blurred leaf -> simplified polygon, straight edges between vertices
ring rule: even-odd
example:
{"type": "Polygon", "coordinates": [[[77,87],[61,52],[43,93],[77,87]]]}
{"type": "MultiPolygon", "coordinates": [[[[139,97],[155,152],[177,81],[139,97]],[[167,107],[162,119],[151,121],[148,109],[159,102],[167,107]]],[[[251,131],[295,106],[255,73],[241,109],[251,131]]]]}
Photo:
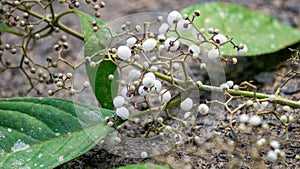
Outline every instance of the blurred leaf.
{"type": "MultiPolygon", "coordinates": [[[[114,62],[108,61],[103,61],[103,63],[98,64],[95,68],[91,67],[87,62],[86,67],[87,73],[89,77],[90,82],[95,94],[98,101],[103,108],[112,109],[114,108],[112,104],[113,98],[117,93],[118,89],[116,82],[118,78],[117,66],[112,63],[114,62]],[[108,79],[108,74],[115,74],[115,81],[109,81],[108,79]]],[[[83,12],[79,11],[74,11],[79,17],[83,35],[84,35],[85,47],[84,53],[85,57],[89,57],[95,55],[100,51],[106,48],[106,42],[112,38],[108,30],[104,28],[99,28],[99,30],[95,32],[93,28],[92,22],[96,21],[98,26],[106,26],[106,23],[99,19],[91,16],[83,12]]],[[[102,55],[97,55],[91,60],[96,62],[106,57],[102,55]]]]}
{"type": "Polygon", "coordinates": [[[17,35],[18,36],[24,36],[24,34],[9,27],[5,24],[1,22],[0,23],[0,32],[5,32],[17,35]]]}
{"type": "Polygon", "coordinates": [[[162,166],[157,164],[145,163],[143,164],[137,164],[129,165],[122,167],[116,168],[119,169],[169,169],[169,167],[162,166]]]}
{"type": "MultiPolygon", "coordinates": [[[[250,10],[244,7],[239,6],[234,4],[219,2],[215,2],[211,3],[206,3],[195,5],[190,6],[181,10],[182,14],[186,13],[192,16],[195,10],[201,10],[201,15],[195,19],[194,24],[199,28],[205,28],[206,30],[211,27],[220,29],[220,32],[233,38],[233,41],[238,44],[241,43],[245,43],[248,47],[248,51],[247,56],[250,56],[266,54],[276,52],[288,46],[290,46],[300,41],[300,31],[289,26],[281,23],[275,19],[271,16],[261,13],[250,10]]],[[[237,55],[235,50],[231,48],[233,46],[227,43],[222,50],[224,53],[224,55],[237,55]]]]}
{"type": "Polygon", "coordinates": [[[107,126],[104,117],[116,115],[111,110],[101,109],[87,105],[66,100],[53,98],[14,98],[0,100],[0,168],[53,168],[85,153],[93,147],[103,138],[115,129],[107,126]]]}

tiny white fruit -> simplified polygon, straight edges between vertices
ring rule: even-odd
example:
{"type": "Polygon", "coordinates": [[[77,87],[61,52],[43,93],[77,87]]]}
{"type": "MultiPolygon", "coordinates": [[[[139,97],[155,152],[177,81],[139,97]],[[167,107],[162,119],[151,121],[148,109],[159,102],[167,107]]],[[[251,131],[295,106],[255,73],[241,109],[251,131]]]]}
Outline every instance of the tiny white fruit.
{"type": "Polygon", "coordinates": [[[193,107],[193,100],[190,98],[186,98],[185,100],[181,102],[180,106],[183,111],[188,111],[192,109],[193,107]]]}
{"type": "Polygon", "coordinates": [[[182,19],[182,17],[180,13],[177,11],[175,10],[171,12],[168,14],[167,20],[170,26],[171,25],[172,25],[176,23],[176,21],[178,21],[182,19]]]}
{"type": "Polygon", "coordinates": [[[213,38],[214,42],[216,42],[218,44],[222,44],[226,42],[227,40],[227,39],[224,35],[219,33],[220,34],[216,34],[213,38]]]}
{"type": "Polygon", "coordinates": [[[205,103],[204,105],[203,103],[199,105],[198,108],[198,112],[203,115],[205,115],[209,112],[209,108],[205,103]]]}
{"type": "Polygon", "coordinates": [[[171,98],[171,93],[165,89],[164,89],[160,92],[159,97],[159,101],[163,104],[169,102],[169,101],[171,98]]]}
{"type": "Polygon", "coordinates": [[[169,38],[165,41],[165,45],[168,50],[172,51],[176,51],[179,47],[180,43],[179,44],[179,39],[178,41],[175,37],[171,37],[169,38]]]}
{"type": "Polygon", "coordinates": [[[142,45],[143,50],[148,51],[150,51],[154,49],[157,43],[157,42],[154,38],[150,38],[146,40],[145,40],[142,45]]]}
{"type": "Polygon", "coordinates": [[[117,96],[113,99],[113,103],[116,108],[118,108],[124,105],[125,101],[125,98],[122,96],[117,96]]]}
{"type": "Polygon", "coordinates": [[[239,55],[243,55],[247,53],[248,51],[248,47],[244,44],[243,43],[243,48],[238,48],[237,51],[238,56],[239,55]]]}
{"type": "Polygon", "coordinates": [[[130,47],[132,47],[136,44],[137,40],[135,37],[131,37],[127,39],[127,45],[130,47]]]}
{"type": "Polygon", "coordinates": [[[192,54],[200,54],[200,47],[198,45],[192,44],[191,46],[190,44],[188,51],[192,54]]]}
{"type": "Polygon", "coordinates": [[[252,116],[251,116],[249,120],[249,123],[253,126],[257,126],[261,124],[262,122],[262,120],[260,116],[256,115],[252,116]]]}
{"type": "Polygon", "coordinates": [[[191,27],[190,21],[186,20],[185,20],[181,19],[183,20],[179,20],[177,24],[177,30],[180,32],[184,32],[190,30],[192,26],[191,27]]]}
{"type": "Polygon", "coordinates": [[[163,23],[160,27],[159,29],[159,33],[162,34],[166,34],[169,28],[169,25],[167,23],[163,23]]]}
{"type": "Polygon", "coordinates": [[[123,107],[120,107],[116,109],[116,113],[120,118],[124,120],[128,119],[129,115],[129,112],[127,108],[123,107]]]}
{"type": "Polygon", "coordinates": [[[248,121],[249,119],[248,115],[244,114],[243,114],[239,116],[239,122],[244,123],[248,121]]]}
{"type": "Polygon", "coordinates": [[[119,48],[118,46],[117,53],[118,57],[123,60],[128,60],[129,59],[131,55],[131,51],[129,47],[125,46],[120,46],[119,48]]]}
{"type": "Polygon", "coordinates": [[[278,149],[280,146],[279,142],[275,140],[273,140],[270,142],[270,146],[275,149],[278,149]]]}
{"type": "Polygon", "coordinates": [[[142,96],[147,96],[149,93],[149,88],[145,86],[141,85],[138,90],[138,93],[142,96]]]}

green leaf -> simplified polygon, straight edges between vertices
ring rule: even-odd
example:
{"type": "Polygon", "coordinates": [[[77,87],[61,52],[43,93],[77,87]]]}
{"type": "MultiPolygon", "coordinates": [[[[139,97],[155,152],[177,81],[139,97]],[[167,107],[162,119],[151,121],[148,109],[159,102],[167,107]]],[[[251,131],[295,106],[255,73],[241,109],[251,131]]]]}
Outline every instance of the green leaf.
{"type": "Polygon", "coordinates": [[[122,167],[117,168],[119,169],[169,169],[169,167],[162,166],[157,164],[145,163],[143,164],[137,164],[129,165],[122,167]]]}
{"type": "Polygon", "coordinates": [[[1,22],[0,23],[0,32],[6,32],[17,35],[18,36],[24,36],[24,34],[9,27],[5,24],[1,22]]]}
{"type": "Polygon", "coordinates": [[[101,109],[87,105],[66,100],[53,98],[13,98],[0,100],[0,168],[53,168],[83,154],[89,150],[108,134],[115,129],[107,126],[103,117],[115,115],[111,110],[101,109]]]}
{"type": "MultiPolygon", "coordinates": [[[[118,77],[117,66],[111,61],[105,60],[93,68],[87,62],[86,67],[87,73],[89,77],[90,82],[95,94],[98,101],[103,108],[112,109],[114,108],[112,103],[113,99],[116,95],[118,90],[118,86],[116,82],[119,76],[118,77]],[[115,81],[109,81],[108,79],[109,74],[115,74],[115,81]]],[[[89,57],[95,55],[97,56],[91,60],[96,62],[106,57],[102,55],[96,55],[100,51],[106,49],[106,44],[105,46],[106,41],[111,40],[111,35],[107,28],[100,28],[96,33],[93,29],[92,21],[96,21],[99,26],[106,26],[106,23],[99,19],[91,16],[83,12],[79,11],[74,11],[79,17],[83,35],[84,35],[85,47],[84,53],[85,57],[89,57]]]]}
{"type": "Polygon", "coordinates": [[[115,77],[113,78],[118,79],[118,72],[116,71],[117,67],[112,61],[109,60],[105,60],[100,63],[97,74],[95,84],[95,93],[97,100],[101,103],[102,107],[113,110],[114,109],[113,100],[114,97],[117,96],[118,88],[118,83],[114,80],[109,80],[108,77],[111,73],[115,77]]]}
{"type": "MultiPolygon", "coordinates": [[[[201,11],[200,17],[197,17],[194,22],[198,28],[205,28],[206,30],[210,27],[216,28],[220,29],[220,32],[233,38],[233,41],[238,44],[241,43],[245,43],[248,47],[248,51],[247,56],[250,56],[266,54],[276,52],[288,46],[290,46],[300,41],[300,31],[281,23],[275,19],[271,16],[261,13],[250,10],[244,7],[239,6],[234,4],[219,2],[212,2],[214,3],[209,3],[194,5],[185,8],[180,11],[183,15],[184,13],[192,15],[196,9],[201,11]]],[[[233,46],[229,44],[224,46],[223,51],[225,55],[237,55],[235,50],[231,48],[233,46]]]]}

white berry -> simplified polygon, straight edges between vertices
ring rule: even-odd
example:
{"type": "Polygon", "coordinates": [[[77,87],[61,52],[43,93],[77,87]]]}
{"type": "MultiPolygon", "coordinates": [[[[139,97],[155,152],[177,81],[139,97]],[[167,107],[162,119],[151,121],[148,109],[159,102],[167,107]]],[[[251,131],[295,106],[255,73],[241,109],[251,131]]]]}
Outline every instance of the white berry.
{"type": "Polygon", "coordinates": [[[269,152],[268,150],[267,157],[270,161],[275,162],[276,161],[278,157],[277,153],[272,150],[270,150],[269,152]]]}
{"type": "Polygon", "coordinates": [[[117,53],[118,57],[123,60],[128,60],[129,59],[131,55],[131,51],[129,47],[125,46],[120,46],[119,48],[118,46],[117,53]]]}
{"type": "Polygon", "coordinates": [[[167,23],[163,23],[160,27],[159,29],[159,33],[162,34],[166,34],[169,28],[169,25],[167,23]]]}
{"type": "Polygon", "coordinates": [[[179,48],[180,42],[179,44],[179,40],[175,39],[177,38],[171,37],[169,38],[165,41],[165,44],[166,48],[170,50],[171,51],[175,51],[179,48]]]}
{"type": "Polygon", "coordinates": [[[198,112],[203,115],[205,115],[209,112],[209,108],[205,103],[204,105],[203,103],[199,105],[198,108],[198,112]]]}
{"type": "Polygon", "coordinates": [[[122,96],[118,96],[113,99],[113,103],[116,108],[118,108],[124,105],[125,101],[125,98],[122,96]]]}
{"type": "Polygon", "coordinates": [[[255,115],[251,117],[250,116],[249,123],[253,126],[257,126],[261,124],[262,122],[262,120],[260,116],[255,115]]]}
{"type": "MultiPolygon", "coordinates": [[[[244,44],[242,45],[243,48],[237,48],[237,53],[238,55],[243,55],[246,54],[248,52],[248,47],[244,44]]],[[[240,46],[241,46],[241,45],[240,46]]]]}
{"type": "Polygon", "coordinates": [[[147,40],[143,42],[142,46],[143,50],[148,51],[150,51],[154,49],[157,43],[157,42],[154,38],[151,38],[147,39],[147,40]]]}
{"type": "Polygon", "coordinates": [[[169,102],[169,101],[171,98],[171,94],[168,90],[167,92],[166,89],[163,89],[160,93],[159,97],[159,101],[163,104],[169,102]]]}
{"type": "Polygon", "coordinates": [[[249,119],[248,115],[244,114],[243,114],[239,116],[239,122],[244,123],[248,121],[249,119]]]}
{"type": "Polygon", "coordinates": [[[123,107],[120,107],[116,109],[116,113],[120,118],[124,120],[128,119],[129,115],[129,112],[127,108],[123,107]]]}
{"type": "Polygon", "coordinates": [[[192,54],[200,54],[200,47],[198,45],[192,44],[191,46],[190,44],[188,51],[192,54]]]}
{"type": "Polygon", "coordinates": [[[187,31],[191,29],[191,26],[190,21],[186,20],[182,20],[184,19],[180,20],[179,20],[177,24],[177,29],[179,32],[183,32],[187,31]]]}
{"type": "Polygon", "coordinates": [[[270,142],[270,146],[275,149],[278,149],[280,146],[279,142],[275,140],[273,140],[270,142]]]}
{"type": "Polygon", "coordinates": [[[193,107],[193,100],[190,98],[186,98],[185,100],[181,102],[180,106],[183,111],[188,111],[192,109],[193,107]]]}
{"type": "Polygon", "coordinates": [[[140,156],[142,157],[140,158],[147,158],[148,157],[148,153],[146,152],[141,152],[140,156]]]}
{"type": "Polygon", "coordinates": [[[224,35],[219,33],[220,34],[215,35],[213,38],[214,42],[216,42],[218,44],[222,44],[226,42],[227,40],[227,39],[224,35]]]}
{"type": "Polygon", "coordinates": [[[168,14],[167,20],[169,24],[170,25],[172,25],[176,23],[174,22],[181,20],[182,18],[181,14],[177,11],[175,10],[171,12],[168,14]]]}
{"type": "Polygon", "coordinates": [[[145,87],[146,86],[141,85],[138,90],[138,93],[142,96],[147,96],[149,93],[149,88],[145,87]]]}
{"type": "Polygon", "coordinates": [[[141,77],[141,72],[140,71],[135,69],[131,69],[129,72],[128,76],[130,80],[134,80],[132,81],[139,79],[140,75],[141,77]]]}
{"type": "Polygon", "coordinates": [[[131,38],[127,39],[127,45],[130,47],[132,47],[136,44],[137,40],[135,37],[129,37],[131,38]]]}

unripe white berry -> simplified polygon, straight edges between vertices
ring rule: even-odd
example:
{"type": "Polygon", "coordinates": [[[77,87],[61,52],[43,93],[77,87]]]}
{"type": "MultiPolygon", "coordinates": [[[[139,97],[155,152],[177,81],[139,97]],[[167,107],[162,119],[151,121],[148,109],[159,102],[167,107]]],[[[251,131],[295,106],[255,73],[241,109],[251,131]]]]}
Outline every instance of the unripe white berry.
{"type": "Polygon", "coordinates": [[[154,86],[155,82],[155,80],[153,78],[149,77],[144,77],[142,81],[142,83],[145,87],[150,88],[153,86],[154,86]]]}
{"type": "Polygon", "coordinates": [[[142,96],[147,96],[149,93],[150,92],[148,87],[146,87],[142,85],[141,85],[138,90],[138,93],[142,96]]]}
{"type": "Polygon", "coordinates": [[[220,85],[220,90],[223,91],[227,91],[229,89],[229,85],[226,83],[224,83],[220,85]]]}
{"type": "Polygon", "coordinates": [[[113,74],[109,74],[108,79],[110,80],[114,80],[114,75],[113,74]]]}
{"type": "Polygon", "coordinates": [[[83,84],[84,88],[88,88],[90,85],[91,84],[87,81],[86,80],[83,84]]]}
{"type": "Polygon", "coordinates": [[[294,119],[293,115],[289,115],[288,117],[289,121],[290,122],[294,120],[294,119]]]}
{"type": "Polygon", "coordinates": [[[214,42],[216,42],[218,44],[222,44],[226,42],[227,40],[227,39],[224,35],[219,33],[220,34],[216,34],[213,38],[214,42]]]}
{"type": "Polygon", "coordinates": [[[150,65],[149,64],[147,61],[144,61],[143,64],[142,64],[144,69],[148,69],[150,65]]]}
{"type": "Polygon", "coordinates": [[[244,123],[248,121],[249,119],[248,115],[244,114],[243,114],[239,116],[239,121],[240,123],[244,123]]]}
{"type": "Polygon", "coordinates": [[[262,128],[265,130],[269,130],[269,128],[270,128],[268,123],[264,122],[263,124],[262,122],[262,128]]]}
{"type": "Polygon", "coordinates": [[[194,139],[197,144],[200,142],[200,137],[199,136],[195,136],[194,139]]]}
{"type": "Polygon", "coordinates": [[[131,51],[129,47],[125,46],[119,46],[117,50],[117,54],[120,59],[124,60],[128,60],[129,59],[131,55],[131,51]]]}
{"type": "Polygon", "coordinates": [[[163,104],[169,102],[171,98],[171,94],[168,90],[167,92],[166,89],[163,89],[160,93],[159,97],[159,101],[163,104]]]}
{"type": "Polygon", "coordinates": [[[188,111],[192,109],[193,107],[193,100],[190,98],[186,98],[185,100],[181,102],[180,106],[183,111],[188,111]]]}
{"type": "Polygon", "coordinates": [[[192,114],[191,112],[187,112],[184,114],[184,118],[185,120],[189,118],[192,114]]]}
{"type": "Polygon", "coordinates": [[[111,121],[110,121],[106,124],[111,127],[115,124],[111,121]]]}
{"type": "Polygon", "coordinates": [[[300,160],[300,155],[296,155],[295,158],[295,160],[300,160]]]}
{"type": "Polygon", "coordinates": [[[68,73],[67,72],[66,77],[70,79],[71,77],[72,79],[73,75],[72,73],[68,73]]]}
{"type": "Polygon", "coordinates": [[[56,86],[59,88],[64,86],[62,85],[64,85],[62,81],[58,81],[57,83],[56,81],[56,86]]]}
{"type": "Polygon", "coordinates": [[[182,17],[180,13],[177,11],[175,10],[171,12],[168,14],[167,20],[170,26],[171,25],[172,25],[176,23],[176,21],[178,21],[182,19],[182,17]]]}
{"type": "Polygon", "coordinates": [[[150,51],[154,49],[157,43],[157,42],[154,38],[150,38],[146,40],[145,40],[142,45],[143,50],[148,51],[150,51]]]}
{"type": "Polygon", "coordinates": [[[177,29],[179,32],[183,32],[187,31],[191,29],[191,26],[190,21],[182,19],[183,20],[179,20],[177,23],[177,29]]]}
{"type": "Polygon", "coordinates": [[[267,156],[268,160],[273,161],[271,162],[275,162],[278,158],[278,157],[277,153],[272,150],[270,150],[269,152],[268,150],[267,156]]]}
{"type": "Polygon", "coordinates": [[[95,68],[97,65],[97,63],[92,61],[90,63],[90,67],[95,68]]]}
{"type": "Polygon", "coordinates": [[[158,71],[158,67],[156,66],[151,66],[150,69],[151,72],[157,72],[158,71]]]}
{"type": "Polygon", "coordinates": [[[282,115],[280,118],[280,121],[284,123],[286,123],[288,119],[286,115],[282,115]]]}
{"type": "Polygon", "coordinates": [[[116,113],[120,118],[124,120],[128,119],[129,115],[129,112],[127,108],[123,107],[120,107],[116,109],[116,113]]]}
{"type": "Polygon", "coordinates": [[[226,82],[228,84],[229,88],[233,87],[234,83],[232,80],[230,80],[226,82]]]}
{"type": "Polygon", "coordinates": [[[248,47],[244,44],[243,44],[241,49],[240,46],[241,46],[240,44],[238,49],[237,47],[237,54],[239,55],[243,55],[247,53],[248,51],[248,47]]]}
{"type": "Polygon", "coordinates": [[[70,92],[71,95],[75,95],[76,93],[76,91],[73,87],[72,89],[71,87],[70,92]]]}
{"type": "Polygon", "coordinates": [[[117,96],[113,99],[113,103],[116,108],[118,108],[124,105],[125,101],[125,98],[122,96],[117,96]]]}
{"type": "Polygon", "coordinates": [[[154,81],[156,78],[156,77],[154,73],[150,72],[146,73],[144,76],[144,78],[149,77],[153,79],[154,81]]]}
{"type": "Polygon", "coordinates": [[[179,48],[180,42],[179,44],[179,39],[178,41],[175,37],[171,37],[167,39],[164,44],[165,44],[166,48],[171,51],[175,51],[179,48]]]}
{"type": "Polygon", "coordinates": [[[207,69],[207,68],[205,63],[201,63],[200,65],[200,69],[204,71],[207,69]]]}
{"type": "Polygon", "coordinates": [[[259,146],[261,146],[266,143],[266,139],[264,138],[262,138],[260,139],[255,143],[259,146]]]}
{"type": "Polygon", "coordinates": [[[283,106],[283,110],[287,112],[291,111],[291,108],[288,106],[283,106]]]}
{"type": "Polygon", "coordinates": [[[279,149],[280,147],[280,145],[278,141],[274,140],[273,139],[270,143],[270,146],[274,149],[279,149]]]}
{"type": "Polygon", "coordinates": [[[190,52],[188,53],[195,54],[200,54],[200,47],[197,45],[193,44],[191,46],[190,44],[188,51],[190,52]]]}
{"type": "Polygon", "coordinates": [[[140,158],[147,158],[148,157],[148,153],[146,152],[141,152],[140,156],[142,157],[140,158]]]}
{"type": "Polygon", "coordinates": [[[232,62],[233,64],[237,64],[238,61],[237,58],[232,58],[232,62]]]}
{"type": "Polygon", "coordinates": [[[162,117],[158,117],[157,120],[160,124],[161,123],[163,122],[163,118],[162,117]]]}
{"type": "Polygon", "coordinates": [[[198,112],[203,115],[205,115],[209,112],[209,108],[205,103],[204,105],[203,103],[199,105],[198,108],[198,112]]]}
{"type": "Polygon", "coordinates": [[[157,38],[159,41],[165,41],[166,39],[165,35],[163,34],[159,34],[157,38]]]}
{"type": "Polygon", "coordinates": [[[134,57],[135,60],[140,60],[140,55],[139,54],[135,54],[134,57]]]}
{"type": "Polygon", "coordinates": [[[209,50],[208,54],[208,58],[210,59],[214,59],[218,57],[219,55],[219,50],[214,48],[210,50],[209,50]]]}
{"type": "Polygon", "coordinates": [[[127,46],[132,47],[136,44],[137,40],[135,37],[131,37],[127,39],[127,46]]]}
{"type": "Polygon", "coordinates": [[[262,120],[260,116],[256,115],[255,115],[251,117],[250,116],[249,123],[253,126],[257,126],[261,124],[262,122],[262,120]]]}
{"type": "Polygon", "coordinates": [[[160,27],[159,29],[159,33],[162,34],[166,34],[169,28],[169,25],[167,23],[163,23],[160,27]]]}
{"type": "Polygon", "coordinates": [[[247,106],[249,106],[253,105],[253,101],[252,100],[248,100],[246,103],[247,106]]]}
{"type": "Polygon", "coordinates": [[[233,88],[235,90],[239,90],[239,86],[238,85],[234,85],[233,88]]]}

